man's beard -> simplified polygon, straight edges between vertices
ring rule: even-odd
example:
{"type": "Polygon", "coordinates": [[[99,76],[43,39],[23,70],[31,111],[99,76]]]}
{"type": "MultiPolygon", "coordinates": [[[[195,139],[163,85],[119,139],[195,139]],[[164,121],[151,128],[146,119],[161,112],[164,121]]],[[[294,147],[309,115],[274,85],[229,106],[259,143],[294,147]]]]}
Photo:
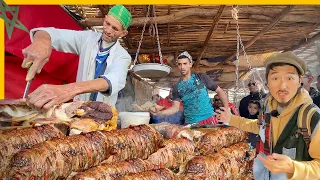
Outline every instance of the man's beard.
{"type": "Polygon", "coordinates": [[[296,92],[294,96],[287,102],[278,102],[278,105],[282,107],[287,107],[297,95],[301,90],[301,87],[299,87],[296,92]]]}
{"type": "Polygon", "coordinates": [[[118,39],[119,38],[113,38],[109,41],[110,40],[103,40],[106,41],[108,43],[116,42],[118,39]]]}

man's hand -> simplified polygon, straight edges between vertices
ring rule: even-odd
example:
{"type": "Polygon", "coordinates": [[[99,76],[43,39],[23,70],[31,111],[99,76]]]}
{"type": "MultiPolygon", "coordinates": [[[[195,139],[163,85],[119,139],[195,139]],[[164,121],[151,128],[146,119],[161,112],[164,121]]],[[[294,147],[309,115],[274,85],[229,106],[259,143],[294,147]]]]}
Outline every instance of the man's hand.
{"type": "Polygon", "coordinates": [[[216,112],[216,116],[218,121],[220,122],[229,123],[231,118],[232,113],[231,112],[230,108],[228,107],[220,107],[220,109],[217,109],[216,112]]]}
{"type": "Polygon", "coordinates": [[[274,153],[271,155],[266,158],[265,158],[260,155],[257,156],[262,162],[267,169],[272,173],[274,174],[285,173],[293,174],[294,172],[294,166],[292,160],[288,156],[280,154],[274,153]]]}
{"type": "Polygon", "coordinates": [[[48,61],[52,51],[50,35],[47,32],[43,31],[37,31],[34,37],[34,42],[30,45],[21,51],[23,52],[24,58],[22,65],[23,68],[30,68],[26,77],[26,81],[32,80],[34,77],[36,73],[40,73],[43,67],[48,61]]]}
{"type": "Polygon", "coordinates": [[[46,111],[52,107],[52,106],[63,103],[71,99],[78,94],[79,91],[74,84],[60,85],[50,85],[44,84],[46,85],[42,85],[29,95],[27,101],[28,105],[32,106],[37,109],[46,111]]]}

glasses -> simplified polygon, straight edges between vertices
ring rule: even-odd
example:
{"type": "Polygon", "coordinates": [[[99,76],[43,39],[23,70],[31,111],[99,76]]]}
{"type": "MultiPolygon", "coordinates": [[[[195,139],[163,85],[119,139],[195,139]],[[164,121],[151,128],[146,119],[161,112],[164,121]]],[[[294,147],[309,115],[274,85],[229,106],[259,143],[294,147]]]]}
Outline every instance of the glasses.
{"type": "Polygon", "coordinates": [[[214,99],[214,101],[222,101],[219,99],[214,99]]]}
{"type": "Polygon", "coordinates": [[[255,83],[248,83],[248,87],[252,86],[251,85],[255,86],[257,84],[255,83]]]}

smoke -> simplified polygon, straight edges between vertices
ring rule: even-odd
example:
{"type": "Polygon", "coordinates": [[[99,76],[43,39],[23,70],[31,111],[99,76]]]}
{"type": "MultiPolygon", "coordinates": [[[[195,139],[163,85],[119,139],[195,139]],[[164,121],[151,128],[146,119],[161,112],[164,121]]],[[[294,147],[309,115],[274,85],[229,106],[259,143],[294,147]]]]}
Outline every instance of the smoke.
{"type": "Polygon", "coordinates": [[[133,106],[131,105],[135,103],[135,94],[134,85],[133,85],[131,76],[130,76],[128,72],[126,84],[124,88],[118,92],[118,98],[115,106],[118,112],[123,112],[125,111],[129,112],[133,111],[133,106]]]}

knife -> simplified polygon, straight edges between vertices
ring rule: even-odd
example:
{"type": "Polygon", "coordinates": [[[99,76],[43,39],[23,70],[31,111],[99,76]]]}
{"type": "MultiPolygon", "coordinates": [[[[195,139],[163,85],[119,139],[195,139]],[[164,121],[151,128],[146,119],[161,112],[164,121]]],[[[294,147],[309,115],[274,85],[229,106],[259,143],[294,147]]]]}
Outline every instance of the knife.
{"type": "MultiPolygon", "coordinates": [[[[23,100],[24,99],[27,97],[30,86],[33,79],[32,79],[28,81],[27,82],[24,92],[23,96],[23,100]]],[[[33,63],[34,62],[30,62],[25,65],[28,67],[28,73],[30,69],[30,68],[33,63]]]]}
{"type": "Polygon", "coordinates": [[[24,99],[27,97],[28,93],[32,80],[29,81],[28,80],[24,91],[23,98],[24,99]]]}

